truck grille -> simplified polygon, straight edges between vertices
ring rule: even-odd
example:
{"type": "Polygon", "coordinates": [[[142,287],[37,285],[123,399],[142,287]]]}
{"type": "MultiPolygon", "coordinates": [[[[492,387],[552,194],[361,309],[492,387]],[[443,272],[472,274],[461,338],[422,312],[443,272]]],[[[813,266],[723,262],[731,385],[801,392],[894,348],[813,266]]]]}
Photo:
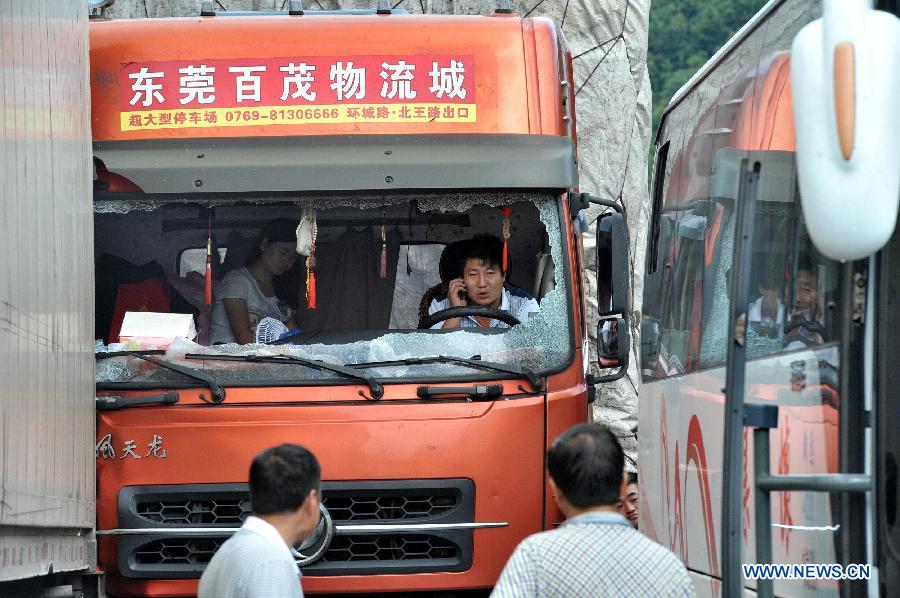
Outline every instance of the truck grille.
{"type": "Polygon", "coordinates": [[[227,538],[171,538],[173,539],[160,540],[143,545],[134,551],[134,558],[137,563],[143,565],[182,564],[205,564],[209,562],[214,554],[227,538]]]}
{"type": "MultiPolygon", "coordinates": [[[[442,559],[455,559],[459,557],[460,547],[451,541],[436,536],[405,534],[394,534],[390,535],[356,535],[336,537],[323,557],[321,562],[380,561],[402,561],[442,559]]],[[[143,545],[134,551],[135,562],[141,565],[205,565],[210,561],[214,553],[228,538],[175,538],[154,541],[143,545]]]]}
{"type": "Polygon", "coordinates": [[[206,500],[182,500],[154,501],[138,502],[135,511],[139,516],[155,523],[186,525],[226,524],[241,525],[252,510],[248,499],[236,499],[206,500]]]}
{"type": "MultiPolygon", "coordinates": [[[[351,493],[325,490],[323,494],[323,501],[335,521],[393,521],[435,517],[458,507],[460,495],[452,493],[417,495],[406,495],[399,493],[383,493],[370,496],[356,496],[351,493]]],[[[249,499],[237,497],[224,497],[214,500],[142,500],[135,505],[135,514],[154,523],[176,525],[241,525],[251,511],[249,499]]]]}
{"type": "Polygon", "coordinates": [[[336,536],[323,558],[324,561],[340,562],[345,561],[370,560],[383,561],[425,559],[449,559],[458,558],[459,547],[452,542],[436,536],[401,534],[395,535],[362,535],[336,536]]]}
{"type": "MultiPolygon", "coordinates": [[[[146,529],[146,534],[119,537],[118,566],[123,576],[134,578],[197,578],[228,535],[216,536],[214,530],[203,536],[166,535],[166,528],[215,527],[238,528],[252,511],[246,484],[205,484],[197,485],[127,487],[119,495],[119,527],[146,529]]],[[[369,482],[322,482],[323,501],[335,524],[408,526],[423,523],[471,523],[474,519],[474,485],[469,479],[369,482]]],[[[355,529],[353,534],[336,534],[322,559],[304,568],[305,575],[345,575],[465,571],[471,566],[473,537],[470,529],[429,531],[406,530],[394,532],[369,533],[355,529]]]]}
{"type": "Polygon", "coordinates": [[[368,496],[344,496],[327,494],[323,492],[325,505],[335,521],[350,521],[373,520],[386,521],[436,517],[457,507],[460,496],[449,494],[437,494],[414,496],[394,495],[368,496]]]}

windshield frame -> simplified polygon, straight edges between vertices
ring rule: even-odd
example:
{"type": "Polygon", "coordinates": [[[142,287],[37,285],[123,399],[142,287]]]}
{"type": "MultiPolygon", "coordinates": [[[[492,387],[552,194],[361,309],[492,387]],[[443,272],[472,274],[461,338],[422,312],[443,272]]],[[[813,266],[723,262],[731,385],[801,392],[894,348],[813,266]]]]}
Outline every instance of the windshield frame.
{"type": "MultiPolygon", "coordinates": [[[[564,263],[554,265],[562,270],[562,285],[556,289],[561,291],[566,308],[566,318],[568,330],[565,355],[559,359],[556,366],[548,369],[534,369],[535,374],[543,379],[566,370],[571,366],[575,356],[575,307],[572,268],[568,259],[572,252],[573,235],[569,234],[570,230],[566,218],[563,202],[565,195],[557,190],[531,189],[533,196],[544,196],[547,201],[555,201],[559,226],[560,248],[564,263]]],[[[468,373],[434,376],[373,377],[381,385],[432,384],[448,382],[483,382],[507,379],[519,379],[517,375],[473,369],[468,373]]],[[[346,379],[336,378],[255,380],[219,382],[223,388],[249,388],[347,386],[355,385],[346,379]]],[[[186,379],[182,381],[96,381],[96,389],[104,391],[168,389],[207,388],[205,384],[186,379]]],[[[487,332],[466,330],[470,334],[498,334],[492,330],[487,332]]],[[[452,333],[444,330],[417,332],[444,334],[452,333]]],[[[404,332],[400,330],[386,330],[384,335],[404,332]]],[[[448,190],[434,190],[435,195],[445,194],[448,190]]],[[[491,189],[487,192],[492,195],[504,191],[491,189]]],[[[467,194],[478,190],[466,189],[467,194]]],[[[144,199],[153,199],[149,193],[144,199]]],[[[360,368],[361,373],[369,370],[365,368],[360,368]]],[[[472,355],[478,355],[474,347],[472,355]]],[[[353,367],[352,363],[343,365],[353,367]]],[[[304,367],[298,363],[295,367],[304,367]]],[[[229,197],[228,202],[235,201],[229,197]]],[[[431,356],[416,356],[422,358],[431,356]]],[[[467,366],[459,365],[461,369],[467,366]]]]}

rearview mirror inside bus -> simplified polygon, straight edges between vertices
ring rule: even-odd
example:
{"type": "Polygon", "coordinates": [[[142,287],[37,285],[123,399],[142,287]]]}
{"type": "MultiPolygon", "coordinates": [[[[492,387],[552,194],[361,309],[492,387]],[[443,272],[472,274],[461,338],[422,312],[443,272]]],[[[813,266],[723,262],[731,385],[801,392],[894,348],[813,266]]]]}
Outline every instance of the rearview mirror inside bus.
{"type": "Polygon", "coordinates": [[[624,217],[617,213],[609,213],[599,216],[596,229],[596,254],[598,289],[598,309],[601,316],[626,313],[630,310],[629,305],[629,280],[628,244],[624,217]]]}

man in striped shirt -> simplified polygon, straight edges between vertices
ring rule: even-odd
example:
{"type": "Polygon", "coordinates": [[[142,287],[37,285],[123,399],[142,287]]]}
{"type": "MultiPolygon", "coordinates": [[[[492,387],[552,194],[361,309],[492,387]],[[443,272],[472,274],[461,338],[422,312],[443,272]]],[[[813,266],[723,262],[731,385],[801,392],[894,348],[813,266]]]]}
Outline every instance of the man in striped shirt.
{"type": "Polygon", "coordinates": [[[580,424],[566,431],[554,442],[547,455],[551,489],[566,520],[559,528],[530,536],[520,543],[506,565],[492,594],[492,598],[525,597],[546,597],[587,598],[629,596],[691,597],[695,593],[684,566],[675,555],[637,531],[615,508],[626,487],[623,452],[615,436],[599,424],[580,424]]]}

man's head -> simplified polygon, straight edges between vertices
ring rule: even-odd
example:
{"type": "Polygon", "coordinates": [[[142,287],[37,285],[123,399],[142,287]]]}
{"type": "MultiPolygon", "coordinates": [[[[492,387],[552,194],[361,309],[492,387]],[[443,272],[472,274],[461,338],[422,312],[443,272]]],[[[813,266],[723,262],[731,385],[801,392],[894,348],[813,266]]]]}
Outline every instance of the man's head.
{"type": "Polygon", "coordinates": [[[290,444],[284,444],[266,450],[255,457],[250,468],[249,478],[250,498],[254,515],[266,518],[278,518],[286,522],[289,530],[287,541],[292,544],[309,535],[319,520],[319,490],[321,471],[316,457],[309,451],[301,446],[290,444]]]}
{"type": "Polygon", "coordinates": [[[489,235],[475,237],[465,244],[465,259],[462,263],[462,277],[470,304],[498,309],[502,300],[502,291],[505,279],[501,264],[502,260],[503,244],[499,238],[489,235]]]}
{"type": "Polygon", "coordinates": [[[623,475],[624,455],[619,442],[611,432],[598,424],[580,424],[569,429],[556,439],[548,452],[548,471],[557,495],[557,500],[562,511],[568,517],[585,510],[601,507],[614,508],[624,490],[625,480],[623,475]]]}
{"type": "Polygon", "coordinates": [[[639,498],[637,480],[637,474],[630,471],[627,475],[627,480],[624,492],[616,506],[618,512],[627,518],[636,530],[638,527],[638,514],[639,498]]]}
{"type": "MultiPolygon", "coordinates": [[[[795,311],[805,311],[813,314],[816,310],[818,302],[818,297],[817,278],[812,263],[801,261],[798,268],[796,278],[796,288],[795,311]]],[[[815,319],[811,314],[810,319],[815,319]]]]}

